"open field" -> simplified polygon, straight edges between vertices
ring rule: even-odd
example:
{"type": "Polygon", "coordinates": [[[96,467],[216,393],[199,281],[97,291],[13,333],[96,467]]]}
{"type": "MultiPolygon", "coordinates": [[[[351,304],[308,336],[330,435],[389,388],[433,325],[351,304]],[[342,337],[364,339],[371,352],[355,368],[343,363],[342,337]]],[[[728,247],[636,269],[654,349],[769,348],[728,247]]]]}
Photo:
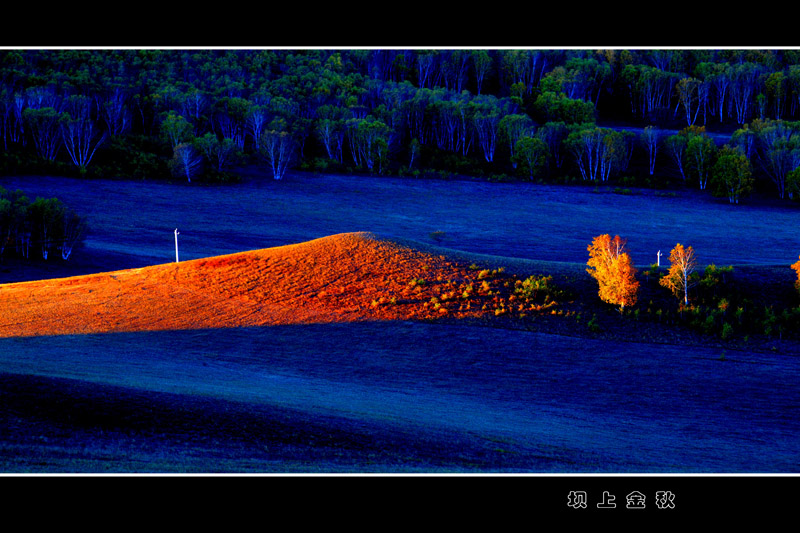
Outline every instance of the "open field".
{"type": "Polygon", "coordinates": [[[0,337],[12,337],[74,334],[367,321],[426,320],[446,317],[458,320],[492,315],[502,308],[507,313],[537,313],[552,307],[532,299],[511,298],[513,278],[497,271],[466,264],[365,233],[349,233],[268,249],[113,272],[0,285],[0,337]]]}
{"type": "MultiPolygon", "coordinates": [[[[612,194],[611,188],[570,187],[519,183],[489,183],[482,181],[448,181],[297,174],[278,182],[256,176],[236,186],[190,186],[155,182],[93,181],[48,177],[0,177],[0,187],[24,190],[31,198],[56,196],[90,218],[91,232],[86,242],[87,251],[102,258],[107,271],[174,261],[174,228],[179,228],[181,259],[194,259],[298,243],[339,233],[370,232],[389,238],[411,239],[467,252],[546,261],[586,263],[586,248],[594,236],[605,233],[624,236],[635,264],[645,266],[655,263],[658,249],[667,255],[676,242],[693,246],[701,263],[790,265],[800,256],[800,237],[796,231],[800,210],[793,204],[765,205],[756,200],[732,207],[726,201],[686,190],[674,196],[658,196],[658,191],[643,191],[637,195],[612,194]]],[[[0,271],[0,281],[15,281],[9,273],[0,271]]],[[[78,251],[73,260],[82,262],[78,251]]]]}
{"type": "MultiPolygon", "coordinates": [[[[476,307],[432,316],[429,291],[451,279],[465,280],[479,272],[466,266],[507,267],[506,276],[549,272],[571,284],[576,301],[559,302],[560,308],[585,314],[593,285],[584,270],[587,243],[599,232],[627,236],[635,262],[647,266],[678,241],[693,245],[702,261],[734,265],[755,286],[765,271],[764,287],[777,294],[793,277],[787,265],[796,260],[798,211],[790,206],[734,206],[693,198],[601,193],[585,188],[298,175],[281,182],[251,180],[236,186],[196,187],[158,183],[84,182],[59,178],[2,178],[0,186],[22,189],[31,196],[56,196],[75,208],[85,205],[93,232],[73,264],[3,271],[4,281],[90,275],[0,286],[3,316],[0,343],[0,393],[3,403],[0,472],[637,472],[796,473],[800,464],[800,352],[791,341],[768,346],[724,345],[684,331],[642,325],[590,335],[583,322],[529,312],[527,318],[476,307]],[[181,264],[174,265],[173,228],[181,230],[181,264]],[[425,289],[408,286],[408,277],[426,272],[425,289]],[[327,289],[337,288],[339,301],[326,301],[327,289]],[[373,302],[399,295],[400,305],[373,302]]],[[[501,283],[493,288],[508,301],[501,283]]]]}
{"type": "Polygon", "coordinates": [[[0,459],[4,472],[122,471],[201,472],[796,472],[800,460],[796,357],[729,352],[721,362],[719,349],[630,343],[616,344],[533,332],[400,321],[70,336],[0,339],[4,435],[0,459]]]}

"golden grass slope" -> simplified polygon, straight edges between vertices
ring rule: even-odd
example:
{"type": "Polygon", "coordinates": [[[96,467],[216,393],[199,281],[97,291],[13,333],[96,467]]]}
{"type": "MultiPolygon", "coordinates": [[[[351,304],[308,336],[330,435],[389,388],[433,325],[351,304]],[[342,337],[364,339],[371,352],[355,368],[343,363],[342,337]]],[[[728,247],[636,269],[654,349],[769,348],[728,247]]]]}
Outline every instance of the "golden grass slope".
{"type": "Polygon", "coordinates": [[[507,302],[498,289],[498,284],[509,282],[500,276],[489,276],[454,260],[364,233],[347,233],[280,247],[162,265],[66,278],[0,285],[0,337],[211,328],[372,320],[428,319],[444,316],[463,317],[493,314],[507,302]]]}

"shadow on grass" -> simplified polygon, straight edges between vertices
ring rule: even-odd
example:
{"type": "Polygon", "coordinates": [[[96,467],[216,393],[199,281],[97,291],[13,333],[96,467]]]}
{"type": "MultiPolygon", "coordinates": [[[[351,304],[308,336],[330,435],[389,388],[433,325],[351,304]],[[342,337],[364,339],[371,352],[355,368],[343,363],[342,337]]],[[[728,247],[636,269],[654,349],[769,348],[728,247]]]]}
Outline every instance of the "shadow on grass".
{"type": "Polygon", "coordinates": [[[0,339],[0,429],[7,437],[0,446],[1,472],[627,472],[793,472],[800,463],[795,443],[800,435],[793,385],[800,377],[794,357],[729,351],[721,361],[719,349],[602,341],[496,328],[415,322],[358,323],[0,339]]]}

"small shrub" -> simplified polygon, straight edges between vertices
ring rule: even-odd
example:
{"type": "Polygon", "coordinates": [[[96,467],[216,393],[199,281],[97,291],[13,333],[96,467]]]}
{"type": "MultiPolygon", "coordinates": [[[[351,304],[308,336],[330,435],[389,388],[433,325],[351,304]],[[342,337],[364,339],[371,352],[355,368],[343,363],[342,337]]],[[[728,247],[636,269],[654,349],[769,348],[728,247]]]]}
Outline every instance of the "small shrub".
{"type": "Polygon", "coordinates": [[[435,241],[439,242],[445,238],[446,234],[444,231],[442,231],[436,230],[438,231],[431,232],[430,235],[431,239],[435,240],[435,241]]]}
{"type": "Polygon", "coordinates": [[[714,331],[716,323],[714,315],[708,315],[702,325],[703,330],[706,334],[710,334],[714,331]]]}
{"type": "Polygon", "coordinates": [[[775,326],[777,322],[777,318],[771,308],[765,306],[764,313],[764,317],[762,323],[765,335],[771,335],[775,326]]]}
{"type": "Polygon", "coordinates": [[[552,276],[539,276],[533,275],[524,280],[516,286],[514,294],[519,297],[535,301],[538,297],[554,299],[561,297],[561,291],[552,284],[552,276]]]}
{"type": "Polygon", "coordinates": [[[592,332],[600,332],[602,328],[601,328],[597,322],[597,318],[596,314],[593,314],[592,318],[590,320],[587,324],[587,328],[592,332]]]}
{"type": "Polygon", "coordinates": [[[727,322],[723,324],[721,335],[721,339],[725,340],[729,339],[733,334],[733,327],[731,324],[727,322]]]}

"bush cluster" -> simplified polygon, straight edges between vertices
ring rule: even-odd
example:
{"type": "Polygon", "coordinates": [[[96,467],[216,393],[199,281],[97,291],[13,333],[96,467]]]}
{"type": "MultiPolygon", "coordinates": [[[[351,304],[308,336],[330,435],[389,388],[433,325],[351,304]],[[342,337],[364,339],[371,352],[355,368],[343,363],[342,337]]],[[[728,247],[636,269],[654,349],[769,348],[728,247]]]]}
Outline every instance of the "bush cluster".
{"type": "Polygon", "coordinates": [[[67,261],[75,249],[82,243],[88,228],[86,220],[56,198],[37,198],[32,202],[21,190],[9,191],[0,186],[0,258],[13,255],[25,259],[49,259],[55,251],[62,259],[67,261]]]}

